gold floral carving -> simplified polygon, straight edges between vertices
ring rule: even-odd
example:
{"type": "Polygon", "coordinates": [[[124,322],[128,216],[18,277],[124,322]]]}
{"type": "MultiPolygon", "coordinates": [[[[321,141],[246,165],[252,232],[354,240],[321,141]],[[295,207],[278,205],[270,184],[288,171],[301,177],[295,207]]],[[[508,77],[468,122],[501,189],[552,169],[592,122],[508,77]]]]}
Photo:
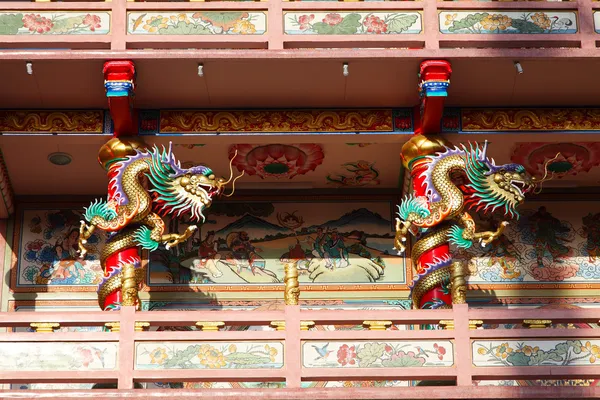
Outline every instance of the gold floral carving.
{"type": "Polygon", "coordinates": [[[600,108],[596,109],[589,108],[585,109],[570,109],[462,109],[462,131],[524,131],[587,130],[600,130],[600,108]]]}
{"type": "Polygon", "coordinates": [[[270,326],[274,328],[278,331],[284,331],[285,329],[285,321],[272,321],[271,323],[270,321],[270,326]]]}
{"type": "Polygon", "coordinates": [[[523,324],[529,328],[534,329],[548,328],[552,325],[552,321],[550,320],[542,320],[538,319],[536,320],[525,320],[524,319],[523,324]]]}
{"type": "Polygon", "coordinates": [[[160,120],[160,132],[280,132],[309,132],[332,131],[347,131],[351,132],[364,131],[393,131],[392,109],[376,109],[374,110],[353,110],[325,111],[317,110],[245,111],[161,111],[160,120]]]}
{"type": "Polygon", "coordinates": [[[203,331],[219,331],[220,329],[221,328],[225,326],[225,323],[220,321],[201,321],[196,323],[196,327],[197,326],[203,331]]]}
{"type": "Polygon", "coordinates": [[[363,321],[363,325],[367,327],[370,330],[385,330],[392,325],[392,321],[363,321]]]}
{"type": "Polygon", "coordinates": [[[99,110],[95,111],[32,111],[10,110],[2,110],[0,113],[0,131],[5,132],[20,132],[39,133],[43,132],[78,133],[103,133],[104,125],[104,112],[99,110]]]}
{"type": "Polygon", "coordinates": [[[50,333],[54,332],[54,330],[59,328],[61,324],[57,323],[48,323],[45,322],[41,323],[30,323],[30,327],[34,328],[36,333],[50,333]]]}

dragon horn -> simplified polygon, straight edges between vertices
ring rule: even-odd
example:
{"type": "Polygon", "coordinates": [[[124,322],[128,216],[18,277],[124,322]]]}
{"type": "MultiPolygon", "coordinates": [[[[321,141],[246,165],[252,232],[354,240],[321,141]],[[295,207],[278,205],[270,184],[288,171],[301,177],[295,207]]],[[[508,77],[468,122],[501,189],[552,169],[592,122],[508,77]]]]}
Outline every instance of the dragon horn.
{"type": "Polygon", "coordinates": [[[482,161],[486,159],[487,148],[488,146],[488,141],[486,140],[485,139],[484,144],[481,153],[480,161],[481,159],[482,161]]]}

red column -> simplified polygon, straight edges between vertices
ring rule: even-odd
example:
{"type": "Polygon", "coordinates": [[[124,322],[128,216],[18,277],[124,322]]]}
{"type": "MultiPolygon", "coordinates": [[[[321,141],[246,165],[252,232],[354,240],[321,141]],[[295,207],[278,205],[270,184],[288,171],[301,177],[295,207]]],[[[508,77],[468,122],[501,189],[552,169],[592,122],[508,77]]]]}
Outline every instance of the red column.
{"type": "MultiPolygon", "coordinates": [[[[444,149],[443,140],[434,136],[440,132],[445,100],[450,77],[452,71],[449,62],[442,60],[428,60],[421,63],[419,77],[420,77],[419,90],[421,101],[420,107],[416,107],[415,112],[418,116],[415,120],[415,135],[403,148],[402,157],[405,167],[409,169],[412,178],[413,194],[417,197],[426,197],[425,178],[421,176],[430,161],[425,156],[432,155],[444,149]]],[[[417,277],[428,274],[426,269],[429,264],[434,264],[436,260],[446,260],[450,266],[451,258],[449,243],[447,242],[423,253],[415,263],[414,267],[417,277]]],[[[424,294],[415,306],[422,309],[424,304],[435,299],[443,301],[447,305],[452,306],[451,293],[444,293],[440,284],[424,294]]],[[[432,226],[432,230],[437,228],[432,226]]]]}
{"type": "MultiPolygon", "coordinates": [[[[106,169],[109,181],[116,175],[115,162],[128,155],[133,155],[139,142],[132,140],[137,134],[136,118],[133,108],[133,100],[135,85],[135,65],[129,61],[110,61],[105,63],[103,71],[105,80],[104,82],[114,129],[113,138],[101,148],[99,155],[99,162],[106,169]]],[[[104,278],[119,275],[121,266],[126,262],[142,263],[139,249],[135,247],[118,251],[108,256],[105,261],[104,270],[104,278]]],[[[118,309],[122,300],[121,289],[116,289],[109,294],[101,306],[103,310],[118,309]]],[[[108,200],[113,199],[115,190],[108,187],[108,200]]],[[[105,282],[100,284],[100,290],[105,282]]]]}

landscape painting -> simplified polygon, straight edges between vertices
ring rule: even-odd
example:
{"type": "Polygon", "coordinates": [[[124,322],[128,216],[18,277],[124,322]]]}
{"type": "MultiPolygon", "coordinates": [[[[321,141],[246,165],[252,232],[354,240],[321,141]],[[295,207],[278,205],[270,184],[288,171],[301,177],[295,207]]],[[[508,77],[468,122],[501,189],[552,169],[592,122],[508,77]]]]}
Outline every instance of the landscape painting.
{"type": "MultiPolygon", "coordinates": [[[[177,286],[228,285],[267,285],[282,286],[285,265],[290,264],[298,268],[300,284],[405,284],[405,260],[393,250],[393,236],[392,215],[394,203],[391,199],[386,201],[363,201],[253,202],[242,201],[214,203],[207,213],[206,221],[200,225],[194,236],[178,246],[169,250],[162,248],[150,254],[148,283],[151,288],[159,286],[168,289],[177,286]]],[[[180,221],[166,220],[168,231],[182,231],[189,225],[180,221]]]]}
{"type": "MultiPolygon", "coordinates": [[[[600,287],[600,215],[596,201],[547,202],[527,202],[520,210],[521,218],[510,223],[502,236],[487,247],[458,251],[454,256],[469,265],[469,284],[474,288],[485,289],[522,288],[556,288],[557,283],[567,288],[576,288],[572,285],[583,284],[587,288],[600,287]]],[[[480,230],[496,229],[499,218],[479,219],[478,225],[480,230]]]]}

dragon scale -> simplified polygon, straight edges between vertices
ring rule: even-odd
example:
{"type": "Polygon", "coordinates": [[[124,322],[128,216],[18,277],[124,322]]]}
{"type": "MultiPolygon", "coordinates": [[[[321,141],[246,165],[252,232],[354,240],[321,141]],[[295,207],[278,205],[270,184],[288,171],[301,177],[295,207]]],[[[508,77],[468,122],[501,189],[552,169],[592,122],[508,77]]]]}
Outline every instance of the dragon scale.
{"type": "MultiPolygon", "coordinates": [[[[95,200],[85,211],[80,229],[79,244],[80,257],[85,257],[87,239],[98,229],[107,232],[107,239],[99,257],[105,275],[98,289],[99,306],[104,310],[119,309],[121,305],[140,305],[137,296],[137,288],[142,282],[144,274],[138,248],[154,251],[162,244],[168,249],[189,239],[198,227],[192,224],[182,233],[165,233],[165,225],[159,213],[178,217],[186,213],[192,221],[204,222],[203,210],[212,204],[213,197],[221,194],[224,188],[233,179],[216,178],[211,169],[201,165],[183,168],[172,152],[170,147],[161,151],[157,147],[147,150],[129,147],[123,157],[115,157],[108,165],[109,191],[107,200],[95,200]]],[[[106,144],[119,150],[118,138],[106,144]]]]}
{"type": "Polygon", "coordinates": [[[417,237],[412,247],[411,259],[416,271],[411,288],[414,308],[450,308],[452,303],[451,293],[452,289],[451,276],[452,260],[449,244],[462,248],[469,248],[475,243],[486,246],[502,234],[509,221],[502,221],[495,231],[477,232],[477,225],[467,210],[472,209],[486,213],[501,211],[507,219],[519,218],[516,207],[523,202],[526,194],[546,179],[546,175],[540,180],[530,176],[522,165],[516,164],[497,165],[487,157],[487,141],[481,148],[478,144],[451,148],[437,142],[435,154],[419,154],[418,150],[423,147],[423,143],[432,143],[429,138],[414,138],[414,142],[407,147],[412,156],[407,165],[411,173],[413,184],[413,193],[405,197],[397,208],[395,247],[401,254],[405,249],[409,232],[417,237]]]}

